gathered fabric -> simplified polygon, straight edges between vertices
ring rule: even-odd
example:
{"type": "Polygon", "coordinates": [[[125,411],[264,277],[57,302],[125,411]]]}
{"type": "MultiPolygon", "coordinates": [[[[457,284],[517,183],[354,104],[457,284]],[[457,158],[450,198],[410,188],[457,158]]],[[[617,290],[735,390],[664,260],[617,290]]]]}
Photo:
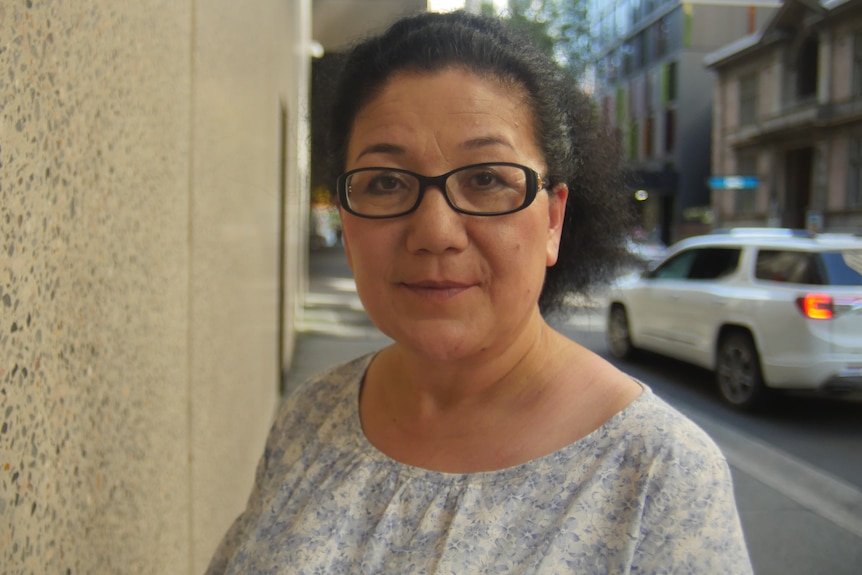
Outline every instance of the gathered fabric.
{"type": "Polygon", "coordinates": [[[645,387],[643,394],[591,434],[549,455],[504,470],[464,474],[445,473],[408,466],[390,458],[371,445],[361,429],[358,400],[362,380],[373,355],[368,355],[325,372],[305,383],[284,401],[272,428],[247,507],[228,532],[208,568],[207,575],[408,573],[415,574],[675,573],[746,574],[752,571],[736,508],[729,469],[718,447],[703,431],[645,387]]]}

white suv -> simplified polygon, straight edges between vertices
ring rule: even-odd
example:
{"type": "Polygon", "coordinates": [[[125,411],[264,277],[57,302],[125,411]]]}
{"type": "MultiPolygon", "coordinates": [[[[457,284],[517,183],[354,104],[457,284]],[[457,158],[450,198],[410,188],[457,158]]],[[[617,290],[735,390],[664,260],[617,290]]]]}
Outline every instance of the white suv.
{"type": "Polygon", "coordinates": [[[621,279],[610,293],[608,313],[608,341],[611,354],[618,358],[629,358],[638,348],[683,360],[715,371],[722,398],[738,408],[752,408],[763,404],[771,389],[810,390],[827,393],[862,392],[862,238],[852,234],[815,234],[785,229],[741,228],[685,239],[672,246],[658,265],[645,272],[621,279]]]}

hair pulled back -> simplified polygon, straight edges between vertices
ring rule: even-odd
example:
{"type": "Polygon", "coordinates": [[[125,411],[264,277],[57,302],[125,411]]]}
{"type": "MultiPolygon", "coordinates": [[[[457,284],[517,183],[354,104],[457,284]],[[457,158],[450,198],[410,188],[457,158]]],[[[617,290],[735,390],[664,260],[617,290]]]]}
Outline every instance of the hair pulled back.
{"type": "Polygon", "coordinates": [[[524,89],[533,112],[537,143],[543,153],[547,168],[544,178],[549,184],[566,183],[569,191],[558,263],[548,269],[539,302],[542,312],[563,309],[567,294],[589,294],[592,289],[611,280],[625,256],[624,246],[631,221],[631,207],[621,171],[620,156],[611,136],[602,126],[593,104],[571,78],[527,40],[505,26],[500,19],[458,11],[443,14],[424,13],[399,20],[386,31],[357,44],[345,57],[337,85],[330,119],[328,148],[332,154],[331,167],[333,179],[345,169],[347,148],[355,117],[384,87],[393,74],[400,72],[433,72],[456,66],[524,89]]]}

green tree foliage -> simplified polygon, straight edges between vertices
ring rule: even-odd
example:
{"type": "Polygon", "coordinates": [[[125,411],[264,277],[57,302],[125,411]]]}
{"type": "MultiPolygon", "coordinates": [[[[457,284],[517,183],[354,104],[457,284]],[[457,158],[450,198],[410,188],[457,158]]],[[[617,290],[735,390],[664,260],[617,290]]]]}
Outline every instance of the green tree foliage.
{"type": "MultiPolygon", "coordinates": [[[[588,0],[508,0],[508,8],[500,14],[517,29],[534,40],[541,50],[554,59],[577,80],[582,80],[590,57],[590,23],[588,19],[588,0]]],[[[484,0],[481,6],[484,13],[494,13],[495,9],[492,1],[484,0]]]]}

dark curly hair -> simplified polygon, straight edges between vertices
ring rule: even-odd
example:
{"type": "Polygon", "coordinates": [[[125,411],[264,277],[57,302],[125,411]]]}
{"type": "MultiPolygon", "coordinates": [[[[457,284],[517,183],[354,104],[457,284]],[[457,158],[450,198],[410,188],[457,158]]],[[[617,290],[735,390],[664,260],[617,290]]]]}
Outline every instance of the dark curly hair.
{"type": "Polygon", "coordinates": [[[567,294],[589,295],[592,289],[611,280],[625,258],[625,241],[632,222],[632,209],[621,167],[621,158],[613,136],[602,124],[594,104],[576,85],[574,80],[526,39],[507,27],[500,19],[458,11],[447,13],[425,13],[400,19],[386,31],[357,44],[344,58],[335,91],[328,129],[331,175],[334,180],[345,168],[347,147],[355,117],[362,108],[379,93],[393,73],[404,71],[432,72],[450,67],[462,67],[480,75],[524,87],[533,111],[537,140],[548,168],[545,178],[551,185],[562,182],[568,186],[569,191],[558,263],[548,269],[539,302],[542,313],[564,309],[567,294]]]}

